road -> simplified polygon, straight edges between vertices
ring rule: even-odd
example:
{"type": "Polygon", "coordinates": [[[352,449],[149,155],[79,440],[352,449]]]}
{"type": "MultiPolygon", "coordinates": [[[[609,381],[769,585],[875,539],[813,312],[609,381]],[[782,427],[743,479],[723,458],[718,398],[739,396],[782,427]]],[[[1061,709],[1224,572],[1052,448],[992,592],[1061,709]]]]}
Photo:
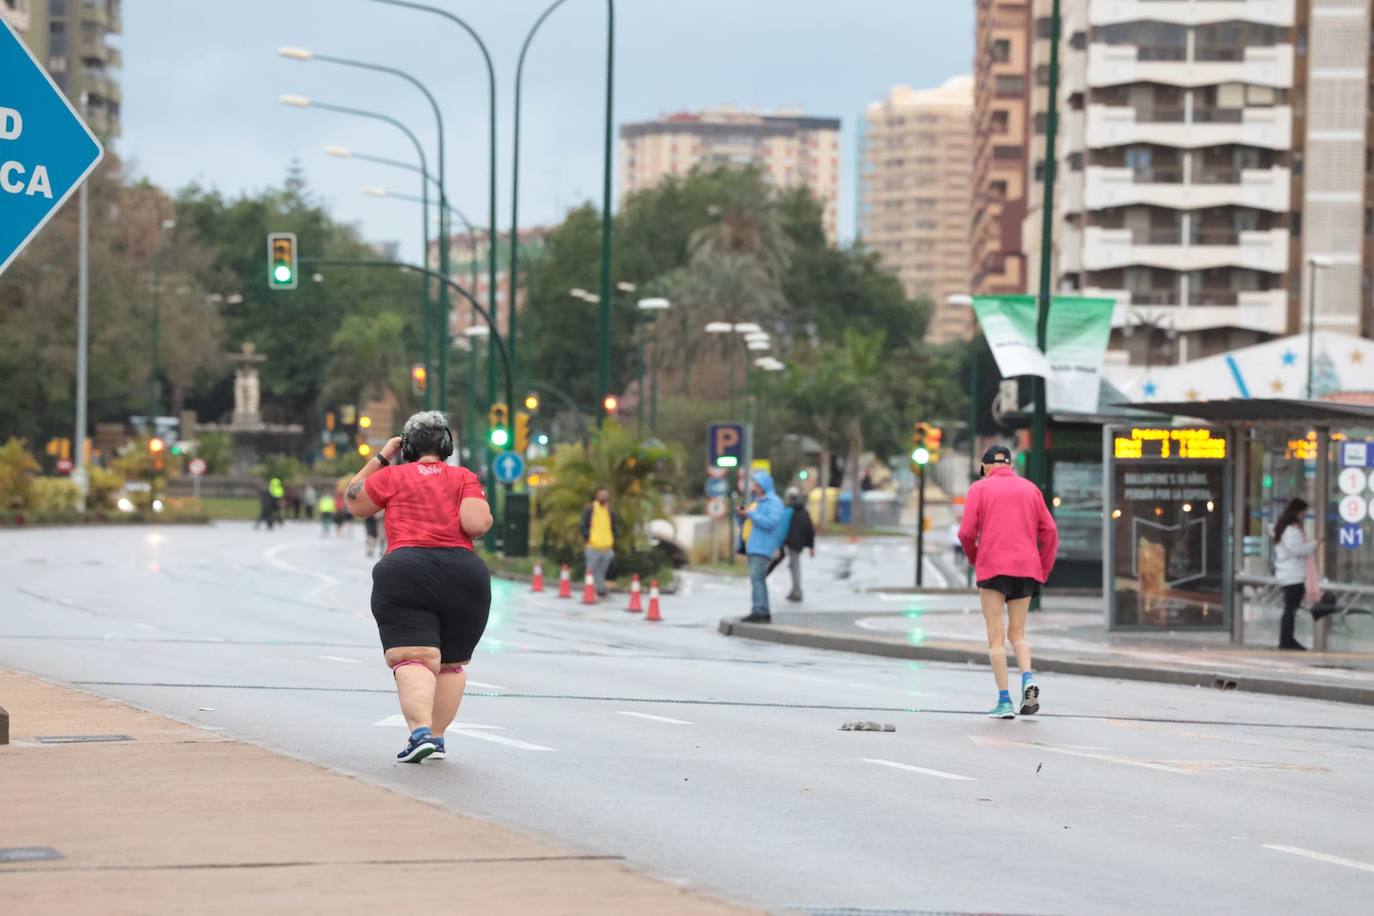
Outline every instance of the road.
{"type": "MultiPolygon", "coordinates": [[[[587,608],[501,582],[447,761],[409,767],[391,762],[405,735],[367,605],[370,568],[359,537],[326,540],[304,523],[271,533],[225,523],[212,528],[56,529],[0,533],[0,664],[72,683],[434,801],[602,854],[621,855],[654,874],[776,911],[873,910],[1024,913],[1353,912],[1374,893],[1374,837],[1369,774],[1374,771],[1374,722],[1367,708],[1068,677],[1043,678],[1045,715],[1005,723],[982,717],[995,695],[986,669],[900,662],[727,639],[714,630],[719,617],[744,608],[746,582],[692,577],[686,594],[664,598],[664,623],[653,625],[612,605],[587,608]],[[894,724],[892,733],[840,731],[855,718],[894,724]]],[[[811,570],[809,600],[865,602],[853,585],[906,582],[899,541],[849,554],[827,543],[831,553],[854,558],[849,579],[834,579],[835,557],[811,570]]]]}

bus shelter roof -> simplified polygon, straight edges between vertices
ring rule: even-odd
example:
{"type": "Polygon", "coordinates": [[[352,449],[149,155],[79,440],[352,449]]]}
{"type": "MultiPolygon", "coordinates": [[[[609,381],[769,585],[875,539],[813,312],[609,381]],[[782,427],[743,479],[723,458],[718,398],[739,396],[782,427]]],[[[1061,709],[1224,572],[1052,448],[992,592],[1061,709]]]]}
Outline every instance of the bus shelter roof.
{"type": "Polygon", "coordinates": [[[1374,406],[1322,400],[1233,398],[1216,400],[1161,401],[1137,402],[1113,405],[1158,414],[1191,418],[1217,424],[1284,425],[1302,424],[1307,426],[1336,424],[1359,425],[1374,425],[1374,406]]]}

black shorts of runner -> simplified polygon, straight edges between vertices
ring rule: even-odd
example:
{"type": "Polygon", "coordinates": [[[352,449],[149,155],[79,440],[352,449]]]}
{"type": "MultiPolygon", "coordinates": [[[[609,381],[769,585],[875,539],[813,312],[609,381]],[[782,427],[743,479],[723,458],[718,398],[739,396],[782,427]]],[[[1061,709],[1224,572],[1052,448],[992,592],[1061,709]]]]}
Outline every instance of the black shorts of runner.
{"type": "Polygon", "coordinates": [[[483,560],[470,550],[453,547],[407,547],[393,550],[373,566],[372,612],[378,626],[383,648],[422,646],[440,648],[443,664],[463,663],[470,660],[487,624],[491,598],[490,574],[483,560]]]}
{"type": "Polygon", "coordinates": [[[379,523],[377,517],[375,515],[365,518],[365,530],[367,538],[374,538],[378,537],[379,529],[379,523]]]}
{"type": "Polygon", "coordinates": [[[1027,598],[1040,594],[1042,584],[1035,578],[1000,575],[976,582],[978,587],[1000,592],[1008,601],[1027,598]]]}

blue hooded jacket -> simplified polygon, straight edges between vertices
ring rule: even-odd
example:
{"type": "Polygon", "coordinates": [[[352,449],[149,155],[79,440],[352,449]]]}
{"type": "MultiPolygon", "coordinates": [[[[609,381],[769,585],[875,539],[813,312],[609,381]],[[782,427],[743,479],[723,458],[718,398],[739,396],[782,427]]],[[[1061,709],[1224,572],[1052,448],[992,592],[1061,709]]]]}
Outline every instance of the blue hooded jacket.
{"type": "Polygon", "coordinates": [[[783,503],[776,492],[773,480],[770,474],[764,471],[757,471],[752,474],[752,478],[763,491],[764,495],[756,501],[755,508],[746,516],[753,522],[745,553],[750,555],[771,556],[775,553],[779,542],[786,532],[781,529],[784,511],[783,503]]]}

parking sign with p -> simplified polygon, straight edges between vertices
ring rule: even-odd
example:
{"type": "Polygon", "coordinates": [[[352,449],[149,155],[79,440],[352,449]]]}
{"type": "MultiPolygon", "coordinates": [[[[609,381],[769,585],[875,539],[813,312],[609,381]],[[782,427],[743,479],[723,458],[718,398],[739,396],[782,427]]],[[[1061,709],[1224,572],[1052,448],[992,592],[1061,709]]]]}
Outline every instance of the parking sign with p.
{"type": "Polygon", "coordinates": [[[715,423],[707,425],[707,467],[718,468],[736,468],[742,466],[746,453],[746,425],[742,423],[715,423]]]}

